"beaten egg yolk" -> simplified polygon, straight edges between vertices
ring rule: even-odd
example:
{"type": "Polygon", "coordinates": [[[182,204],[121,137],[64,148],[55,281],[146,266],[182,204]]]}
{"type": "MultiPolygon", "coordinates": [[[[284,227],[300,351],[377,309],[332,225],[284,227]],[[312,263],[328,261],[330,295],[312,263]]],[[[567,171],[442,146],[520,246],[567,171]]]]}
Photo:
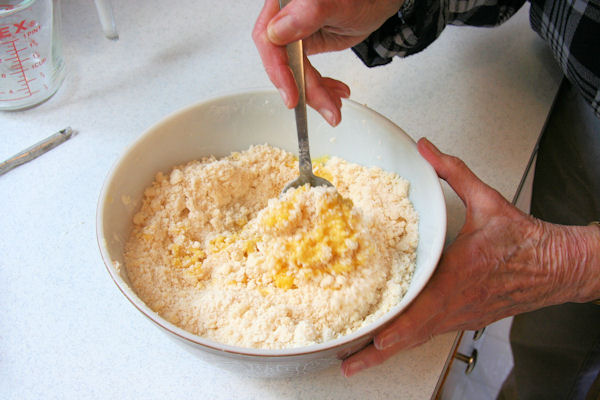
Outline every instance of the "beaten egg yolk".
{"type": "MultiPolygon", "coordinates": [[[[300,271],[310,274],[328,273],[334,275],[350,271],[363,261],[358,255],[360,246],[356,228],[358,216],[353,211],[353,202],[337,193],[327,193],[319,208],[314,222],[307,231],[298,236],[294,235],[287,237],[284,241],[285,254],[276,258],[275,271],[273,279],[276,286],[283,289],[290,289],[295,287],[295,275],[300,271]]],[[[269,227],[283,227],[290,217],[291,211],[295,208],[300,194],[308,189],[308,185],[297,189],[290,199],[282,201],[276,208],[264,216],[262,223],[269,227]]]]}

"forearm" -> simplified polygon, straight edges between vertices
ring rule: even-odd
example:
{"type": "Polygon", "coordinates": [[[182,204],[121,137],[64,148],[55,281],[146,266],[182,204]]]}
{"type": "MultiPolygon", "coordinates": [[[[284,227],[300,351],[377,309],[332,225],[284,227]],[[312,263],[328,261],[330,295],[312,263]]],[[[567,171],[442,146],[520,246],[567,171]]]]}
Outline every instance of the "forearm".
{"type": "Polygon", "coordinates": [[[550,291],[548,300],[550,304],[558,304],[568,302],[588,302],[600,299],[600,226],[570,226],[556,225],[544,222],[540,224],[541,238],[537,256],[542,266],[549,272],[549,283],[550,291]]]}

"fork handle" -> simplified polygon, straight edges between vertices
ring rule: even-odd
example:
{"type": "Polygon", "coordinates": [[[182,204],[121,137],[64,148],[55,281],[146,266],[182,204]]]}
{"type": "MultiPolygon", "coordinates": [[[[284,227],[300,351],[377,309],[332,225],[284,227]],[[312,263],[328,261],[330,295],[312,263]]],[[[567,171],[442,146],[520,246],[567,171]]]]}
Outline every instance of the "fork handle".
{"type": "MultiPolygon", "coordinates": [[[[304,58],[302,41],[298,40],[287,45],[286,47],[288,58],[288,62],[293,74],[297,87],[299,95],[298,103],[295,108],[295,115],[297,131],[299,151],[299,167],[301,175],[312,175],[312,165],[309,148],[306,101],[305,86],[304,65],[303,58],[304,58]]],[[[280,8],[286,7],[290,0],[279,0],[280,8]]]]}

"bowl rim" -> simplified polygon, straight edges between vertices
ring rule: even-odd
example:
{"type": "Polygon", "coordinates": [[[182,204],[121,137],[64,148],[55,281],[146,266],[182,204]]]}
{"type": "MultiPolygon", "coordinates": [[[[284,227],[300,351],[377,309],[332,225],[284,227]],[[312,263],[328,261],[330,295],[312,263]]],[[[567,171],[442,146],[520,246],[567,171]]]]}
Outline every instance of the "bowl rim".
{"type": "MultiPolygon", "coordinates": [[[[168,114],[145,129],[138,137],[125,147],[111,167],[103,182],[96,209],[96,239],[105,268],[120,291],[135,308],[156,325],[181,339],[217,352],[240,356],[270,358],[292,357],[337,350],[350,343],[356,343],[368,337],[372,337],[380,330],[389,324],[409,306],[425,287],[436,269],[442,254],[447,232],[447,220],[445,199],[439,178],[436,180],[435,193],[440,205],[441,220],[439,228],[441,233],[438,242],[433,244],[432,251],[436,256],[431,258],[435,265],[424,274],[423,279],[412,298],[408,298],[402,309],[396,309],[400,304],[394,306],[379,318],[349,334],[327,341],[306,346],[278,349],[249,348],[224,344],[189,332],[166,320],[146,304],[120,275],[114,261],[110,259],[104,235],[103,218],[103,209],[108,200],[108,189],[117,171],[127,155],[160,126],[194,109],[232,97],[251,95],[272,95],[277,93],[273,88],[250,88],[248,89],[226,91],[194,103],[168,114]]],[[[366,105],[350,99],[342,99],[344,106],[359,109],[375,118],[390,124],[409,139],[416,148],[416,143],[404,130],[386,117],[366,105]]],[[[437,174],[431,165],[425,161],[425,168],[437,178],[437,174]]],[[[405,294],[401,300],[405,299],[405,294]]]]}

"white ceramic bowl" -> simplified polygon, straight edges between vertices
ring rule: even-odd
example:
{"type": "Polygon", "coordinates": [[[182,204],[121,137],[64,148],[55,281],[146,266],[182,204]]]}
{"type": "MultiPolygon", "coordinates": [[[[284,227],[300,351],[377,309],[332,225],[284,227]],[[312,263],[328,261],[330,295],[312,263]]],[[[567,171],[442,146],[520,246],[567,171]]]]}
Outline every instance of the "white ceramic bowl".
{"type": "Polygon", "coordinates": [[[168,172],[172,167],[207,155],[225,156],[234,151],[245,150],[253,144],[268,144],[297,153],[294,113],[284,107],[276,91],[262,90],[227,95],[199,103],[171,115],[154,125],[127,149],[108,175],[100,196],[97,212],[97,236],[101,254],[108,271],[120,290],[138,310],[185,347],[217,366],[252,376],[287,376],[317,370],[331,365],[368,344],[376,333],[397,316],[421,291],[433,273],[442,252],[446,231],[446,212],[444,199],[439,181],[434,170],[418,153],[415,142],[397,126],[383,116],[353,101],[345,101],[343,107],[343,120],[337,128],[331,128],[315,111],[309,110],[309,130],[312,156],[333,155],[367,166],[375,165],[403,176],[411,183],[410,198],[419,216],[419,240],[416,269],[406,295],[393,309],[376,322],[342,338],[319,344],[298,348],[279,350],[267,350],[244,348],[226,345],[194,335],[166,321],[148,307],[130,287],[124,268],[118,268],[116,262],[123,263],[123,248],[131,228],[132,217],[140,203],[144,188],[150,185],[157,171],[168,172]]]}

